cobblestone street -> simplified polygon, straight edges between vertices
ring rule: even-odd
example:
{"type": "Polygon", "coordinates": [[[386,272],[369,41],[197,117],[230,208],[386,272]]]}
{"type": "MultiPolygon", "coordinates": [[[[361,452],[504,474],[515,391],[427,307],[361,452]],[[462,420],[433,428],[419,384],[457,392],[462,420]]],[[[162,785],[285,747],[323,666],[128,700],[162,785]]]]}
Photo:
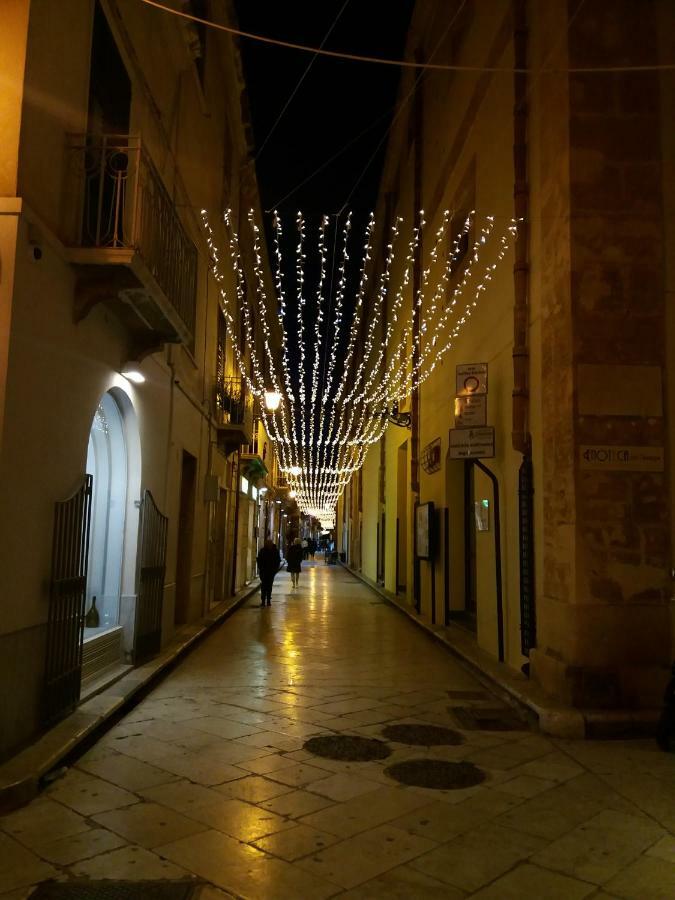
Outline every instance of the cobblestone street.
{"type": "Polygon", "coordinates": [[[168,678],[31,804],[0,819],[0,897],[23,900],[37,883],[50,879],[198,879],[203,900],[232,896],[251,898],[495,898],[673,898],[675,892],[675,758],[659,752],[653,742],[580,742],[546,739],[521,722],[439,646],[344,570],[319,562],[305,565],[296,590],[285,571],[277,577],[270,608],[260,609],[258,593],[197,648],[168,678]],[[384,771],[393,764],[408,759],[470,761],[487,775],[483,783],[456,791],[402,786],[384,771]],[[371,762],[343,762],[313,755],[302,747],[310,736],[342,733],[386,740],[391,755],[371,762]],[[383,728],[398,722],[445,726],[461,734],[462,743],[429,747],[404,744],[383,737],[383,728]]]}

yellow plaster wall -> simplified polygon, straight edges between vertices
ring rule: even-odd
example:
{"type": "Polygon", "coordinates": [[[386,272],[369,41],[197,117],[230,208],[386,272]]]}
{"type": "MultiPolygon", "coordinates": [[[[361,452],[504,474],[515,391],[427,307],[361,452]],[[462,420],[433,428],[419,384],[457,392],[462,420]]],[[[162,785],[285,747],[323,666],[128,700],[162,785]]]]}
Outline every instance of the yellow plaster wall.
{"type": "MultiPolygon", "coordinates": [[[[438,536],[442,545],[435,561],[435,611],[431,606],[431,562],[420,561],[420,608],[426,619],[442,622],[444,598],[444,545],[451,544],[449,607],[455,611],[464,608],[463,487],[463,462],[448,461],[449,430],[454,424],[455,366],[460,363],[487,362],[489,367],[488,424],[495,426],[496,458],[483,461],[498,477],[501,497],[502,571],[507,661],[516,668],[522,664],[519,629],[517,479],[520,456],[511,449],[511,419],[513,320],[513,256],[510,250],[493,276],[491,284],[453,346],[419,391],[420,451],[435,438],[441,438],[441,470],[428,475],[420,465],[420,502],[433,501],[437,508],[438,536]],[[449,507],[450,532],[446,540],[443,525],[443,509],[449,507]]],[[[444,209],[459,209],[468,196],[477,210],[479,227],[487,214],[495,216],[494,234],[503,234],[513,214],[513,78],[502,74],[492,75],[429,73],[424,77],[424,110],[422,172],[422,202],[427,220],[423,240],[424,253],[428,253],[444,209]],[[470,116],[471,127],[463,127],[463,116],[470,116]]],[[[476,497],[490,499],[491,529],[476,538],[477,601],[477,639],[480,646],[496,655],[497,645],[493,491],[487,478],[476,471],[476,497]]],[[[473,17],[458,59],[479,59],[492,52],[495,65],[509,67],[513,60],[510,42],[510,6],[505,0],[489,7],[474,3],[473,17]]],[[[383,190],[397,197],[396,213],[407,218],[401,231],[409,233],[413,209],[414,154],[408,139],[411,121],[402,116],[392,132],[383,190]]],[[[395,592],[395,537],[398,447],[410,434],[390,425],[384,438],[386,447],[386,547],[385,588],[395,592]]],[[[407,476],[407,600],[413,603],[413,498],[407,476]]],[[[439,29],[421,12],[409,43],[428,51],[438,39],[439,29]]],[[[412,289],[408,285],[392,346],[401,338],[403,322],[409,320],[412,289]]],[[[496,242],[481,257],[477,271],[493,260],[496,242]]],[[[373,521],[373,498],[364,497],[364,515],[373,521]]],[[[392,271],[394,280],[401,278],[403,261],[398,255],[392,271]]],[[[412,76],[406,76],[400,94],[405,97],[412,89],[412,76]]]]}
{"type": "Polygon", "coordinates": [[[373,444],[369,449],[362,470],[363,485],[362,490],[363,507],[362,524],[362,560],[361,567],[364,575],[374,581],[377,579],[377,548],[379,505],[378,499],[380,451],[379,444],[373,444]]]}

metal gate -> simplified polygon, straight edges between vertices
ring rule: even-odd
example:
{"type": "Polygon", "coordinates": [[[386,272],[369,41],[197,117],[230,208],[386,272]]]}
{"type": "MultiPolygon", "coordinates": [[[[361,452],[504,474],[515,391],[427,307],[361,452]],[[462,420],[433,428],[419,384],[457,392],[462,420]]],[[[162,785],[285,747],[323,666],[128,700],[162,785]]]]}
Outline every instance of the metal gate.
{"type": "Polygon", "coordinates": [[[138,593],[136,607],[134,653],[134,664],[142,663],[159,652],[161,644],[161,631],[163,598],[166,563],[166,551],[168,518],[160,512],[150,491],[146,489],[141,507],[140,569],[138,593]]]}
{"type": "Polygon", "coordinates": [[[56,502],[54,525],[45,671],[42,716],[43,724],[50,724],[66,715],[77,705],[80,695],[85,600],[87,576],[92,492],[92,476],[87,474],[78,490],[68,500],[56,502]]]}

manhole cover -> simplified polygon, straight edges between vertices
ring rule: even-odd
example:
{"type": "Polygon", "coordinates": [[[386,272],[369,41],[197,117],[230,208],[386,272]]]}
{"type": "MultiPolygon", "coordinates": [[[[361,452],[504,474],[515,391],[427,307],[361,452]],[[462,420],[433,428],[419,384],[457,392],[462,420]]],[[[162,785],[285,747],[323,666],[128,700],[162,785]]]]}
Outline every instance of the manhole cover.
{"type": "Polygon", "coordinates": [[[477,785],[485,780],[486,775],[472,763],[466,761],[454,762],[432,759],[419,759],[400,762],[385,768],[385,773],[393,779],[405,785],[443,790],[463,789],[477,785]]]}
{"type": "Polygon", "coordinates": [[[387,758],[391,752],[390,748],[383,742],[379,740],[349,735],[323,735],[312,738],[305,742],[304,749],[317,756],[336,760],[349,761],[369,761],[387,758]]]}
{"type": "Polygon", "coordinates": [[[151,881],[80,880],[71,882],[43,882],[31,896],[31,900],[189,900],[195,896],[195,891],[201,885],[193,881],[189,882],[151,881]]]}
{"type": "Polygon", "coordinates": [[[389,740],[404,744],[425,746],[458,745],[464,742],[464,738],[457,732],[451,729],[439,726],[424,724],[405,723],[387,726],[382,731],[383,736],[389,740]]]}

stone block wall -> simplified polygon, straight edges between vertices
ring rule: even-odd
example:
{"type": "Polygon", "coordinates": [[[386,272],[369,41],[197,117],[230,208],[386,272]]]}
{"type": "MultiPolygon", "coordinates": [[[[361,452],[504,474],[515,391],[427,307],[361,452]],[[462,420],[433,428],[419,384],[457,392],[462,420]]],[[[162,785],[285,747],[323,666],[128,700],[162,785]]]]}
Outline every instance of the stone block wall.
{"type": "MultiPolygon", "coordinates": [[[[583,466],[583,449],[589,446],[666,447],[668,427],[660,395],[665,364],[665,311],[661,148],[661,128],[671,126],[660,119],[657,73],[569,73],[565,106],[562,87],[549,75],[550,122],[541,124],[542,159],[548,162],[541,181],[552,180],[542,215],[551,214],[551,227],[545,230],[552,266],[543,286],[543,381],[551,407],[543,413],[546,456],[544,463],[545,561],[540,636],[532,668],[545,686],[560,698],[579,706],[639,706],[657,704],[667,676],[670,644],[669,595],[670,540],[669,487],[666,471],[621,471],[583,466]],[[596,396],[581,382],[592,373],[596,396]],[[642,381],[646,387],[643,403],[634,387],[642,381]],[[562,165],[569,163],[567,187],[562,165]],[[579,407],[580,392],[585,394],[583,412],[579,407]]],[[[584,5],[567,4],[567,58],[570,67],[637,66],[659,58],[654,2],[588,0],[584,5]]]]}

